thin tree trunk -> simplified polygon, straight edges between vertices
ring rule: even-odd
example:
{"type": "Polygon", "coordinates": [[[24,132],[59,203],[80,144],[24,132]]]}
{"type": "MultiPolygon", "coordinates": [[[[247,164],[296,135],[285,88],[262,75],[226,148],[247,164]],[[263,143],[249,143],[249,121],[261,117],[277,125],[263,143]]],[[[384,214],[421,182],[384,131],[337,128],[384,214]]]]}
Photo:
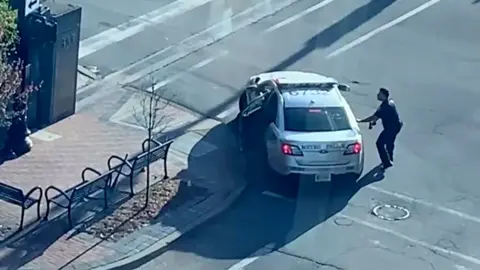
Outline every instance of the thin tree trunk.
{"type": "Polygon", "coordinates": [[[147,157],[146,182],[146,191],[145,208],[147,208],[148,207],[149,199],[150,179],[150,160],[151,142],[151,129],[149,129],[148,136],[147,157]]]}
{"type": "Polygon", "coordinates": [[[146,191],[145,196],[146,194],[145,204],[145,208],[149,207],[148,206],[149,200],[150,179],[150,165],[151,155],[150,151],[151,151],[152,130],[155,123],[152,123],[153,119],[152,111],[153,109],[153,96],[150,96],[149,101],[149,106],[148,125],[147,123],[148,129],[148,136],[147,157],[147,167],[146,174],[147,172],[146,183],[146,191]]]}

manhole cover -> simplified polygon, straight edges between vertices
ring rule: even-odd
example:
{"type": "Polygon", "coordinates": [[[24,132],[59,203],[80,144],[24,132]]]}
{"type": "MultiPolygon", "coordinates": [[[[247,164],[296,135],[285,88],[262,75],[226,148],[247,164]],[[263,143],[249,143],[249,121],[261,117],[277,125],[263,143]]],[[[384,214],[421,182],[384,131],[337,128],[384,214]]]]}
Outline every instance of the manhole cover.
{"type": "Polygon", "coordinates": [[[383,204],[384,205],[379,205],[373,208],[372,213],[374,215],[381,219],[389,221],[395,221],[404,220],[410,217],[410,212],[405,208],[397,205],[383,204]]]}

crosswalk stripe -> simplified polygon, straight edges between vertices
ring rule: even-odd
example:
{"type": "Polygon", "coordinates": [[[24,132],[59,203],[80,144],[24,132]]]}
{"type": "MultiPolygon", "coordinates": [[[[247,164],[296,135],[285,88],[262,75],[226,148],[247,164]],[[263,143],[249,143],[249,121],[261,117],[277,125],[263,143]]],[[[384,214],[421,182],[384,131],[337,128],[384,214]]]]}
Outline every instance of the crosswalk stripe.
{"type": "Polygon", "coordinates": [[[133,19],[95,35],[81,41],[79,51],[79,58],[83,58],[108,46],[126,39],[146,30],[147,28],[161,23],[167,20],[187,12],[213,0],[178,0],[156,10],[133,19]]]}
{"type": "Polygon", "coordinates": [[[275,31],[276,30],[299,19],[317,10],[326,6],[336,0],[325,0],[313,6],[282,21],[270,27],[265,30],[266,33],[275,31]]]}

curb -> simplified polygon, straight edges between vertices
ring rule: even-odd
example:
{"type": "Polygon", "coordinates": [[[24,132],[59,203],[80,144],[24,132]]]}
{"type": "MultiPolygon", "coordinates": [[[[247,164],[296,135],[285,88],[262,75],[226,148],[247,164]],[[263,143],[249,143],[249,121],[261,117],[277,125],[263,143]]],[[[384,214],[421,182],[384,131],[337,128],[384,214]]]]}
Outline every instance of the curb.
{"type": "Polygon", "coordinates": [[[100,77],[94,73],[89,70],[85,67],[81,65],[78,65],[77,68],[77,72],[78,72],[84,76],[92,80],[96,80],[100,77]]]}
{"type": "Polygon", "coordinates": [[[141,265],[144,259],[151,256],[165,248],[171,243],[190,231],[206,222],[225,211],[227,209],[242,195],[246,188],[247,184],[245,182],[231,192],[227,196],[222,202],[221,206],[213,208],[200,218],[182,228],[182,231],[177,230],[145,249],[130,256],[109,264],[90,269],[93,270],[107,270],[134,269],[135,265],[141,265]]]}

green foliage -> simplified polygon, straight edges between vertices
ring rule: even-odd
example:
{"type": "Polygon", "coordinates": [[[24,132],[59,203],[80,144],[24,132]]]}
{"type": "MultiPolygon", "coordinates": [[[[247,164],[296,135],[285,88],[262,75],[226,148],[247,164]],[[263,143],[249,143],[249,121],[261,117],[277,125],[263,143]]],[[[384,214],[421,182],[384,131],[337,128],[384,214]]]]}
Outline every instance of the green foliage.
{"type": "Polygon", "coordinates": [[[16,113],[12,109],[13,102],[19,98],[23,98],[25,99],[23,91],[21,91],[22,77],[22,62],[14,62],[7,60],[8,54],[6,49],[0,49],[0,127],[8,127],[14,117],[16,113]]]}
{"type": "Polygon", "coordinates": [[[16,20],[17,16],[16,11],[12,10],[9,5],[9,0],[0,0],[0,127],[8,127],[12,120],[17,114],[23,112],[15,112],[11,109],[14,102],[19,100],[22,102],[27,99],[28,91],[23,91],[21,86],[22,82],[22,75],[23,67],[22,62],[11,59],[12,53],[15,50],[19,40],[16,20]]]}
{"type": "Polygon", "coordinates": [[[9,0],[0,0],[0,29],[1,33],[0,46],[5,47],[9,49],[13,49],[18,42],[19,38],[18,37],[17,20],[17,15],[16,11],[12,10],[9,5],[9,0]]]}

